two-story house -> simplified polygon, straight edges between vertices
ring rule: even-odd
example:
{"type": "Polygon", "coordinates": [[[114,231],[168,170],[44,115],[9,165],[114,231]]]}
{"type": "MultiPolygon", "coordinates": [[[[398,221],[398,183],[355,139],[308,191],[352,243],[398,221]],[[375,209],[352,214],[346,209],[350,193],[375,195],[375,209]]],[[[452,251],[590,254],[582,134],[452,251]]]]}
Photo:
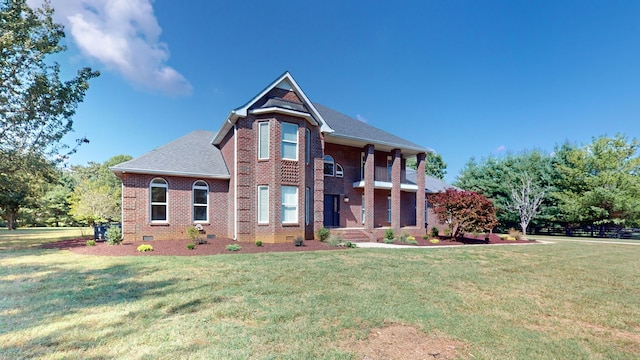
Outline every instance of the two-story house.
{"type": "Polygon", "coordinates": [[[112,171],[122,179],[122,226],[125,239],[139,240],[184,238],[188,226],[200,224],[206,233],[243,241],[286,242],[298,236],[312,240],[318,228],[352,229],[371,239],[381,236],[387,228],[416,235],[425,235],[426,215],[424,158],[430,149],[420,146],[319,104],[311,102],[291,75],[287,71],[244,105],[230,112],[217,132],[195,131],[139,157],[113,167],[112,171]],[[416,156],[418,168],[412,176],[414,181],[406,179],[405,160],[416,156]]]}

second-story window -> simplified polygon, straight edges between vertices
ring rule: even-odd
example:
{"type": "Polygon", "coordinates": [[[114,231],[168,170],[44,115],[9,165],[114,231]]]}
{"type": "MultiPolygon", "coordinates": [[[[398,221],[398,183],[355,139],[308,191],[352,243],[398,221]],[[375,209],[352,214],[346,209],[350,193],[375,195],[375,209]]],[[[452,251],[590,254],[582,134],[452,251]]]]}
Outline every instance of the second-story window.
{"type": "Polygon", "coordinates": [[[264,160],[269,158],[269,122],[259,122],[258,125],[258,159],[264,160]]]}
{"type": "Polygon", "coordinates": [[[335,163],[333,157],[329,155],[325,155],[324,160],[324,175],[327,176],[334,176],[335,174],[335,163]]]}
{"type": "Polygon", "coordinates": [[[287,160],[291,160],[298,161],[298,125],[290,123],[282,123],[282,148],[281,146],[282,159],[287,160]]]}

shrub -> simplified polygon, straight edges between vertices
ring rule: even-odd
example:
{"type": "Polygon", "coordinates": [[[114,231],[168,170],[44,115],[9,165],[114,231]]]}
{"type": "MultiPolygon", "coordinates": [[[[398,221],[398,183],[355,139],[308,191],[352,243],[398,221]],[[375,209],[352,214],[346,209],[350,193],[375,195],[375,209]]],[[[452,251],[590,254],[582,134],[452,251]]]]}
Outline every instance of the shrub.
{"type": "Polygon", "coordinates": [[[407,244],[414,245],[418,245],[418,242],[414,239],[416,238],[411,239],[410,237],[408,240],[407,238],[407,244]]]}
{"type": "Polygon", "coordinates": [[[395,239],[393,238],[387,238],[385,237],[383,241],[386,244],[390,244],[395,242],[395,239]]]}
{"type": "Polygon", "coordinates": [[[508,241],[516,241],[517,239],[517,238],[509,236],[505,239],[508,241]]]}
{"type": "Polygon", "coordinates": [[[141,252],[152,251],[153,251],[153,249],[152,245],[148,244],[142,244],[137,247],[137,251],[141,252]]]}
{"type": "Polygon", "coordinates": [[[230,251],[237,251],[241,249],[242,247],[238,244],[228,244],[230,245],[226,245],[226,249],[230,251]]]}
{"type": "Polygon", "coordinates": [[[505,240],[510,236],[506,235],[500,235],[500,239],[503,240],[505,240]]]}
{"type": "Polygon", "coordinates": [[[326,243],[331,246],[334,247],[339,246],[343,239],[338,235],[331,235],[330,237],[326,239],[326,243]]]}
{"type": "MultiPolygon", "coordinates": [[[[409,236],[409,235],[405,233],[400,236],[399,241],[402,243],[407,243],[409,236]]],[[[414,239],[415,241],[415,238],[414,239]]]]}
{"type": "Polygon", "coordinates": [[[449,236],[447,237],[451,236],[451,229],[449,228],[445,228],[444,231],[445,236],[449,236]]]}
{"type": "Polygon", "coordinates": [[[96,243],[95,240],[90,240],[86,241],[86,246],[95,246],[96,243]]]}
{"type": "Polygon", "coordinates": [[[407,239],[409,241],[414,241],[417,239],[414,237],[415,236],[409,235],[407,239]]]}
{"type": "Polygon", "coordinates": [[[512,237],[516,239],[517,240],[521,240],[523,236],[522,232],[519,231],[513,228],[510,228],[508,233],[510,237],[512,237]]]}
{"type": "Polygon", "coordinates": [[[434,237],[438,237],[439,235],[439,230],[436,226],[432,227],[431,232],[431,236],[434,237]]]}
{"type": "Polygon", "coordinates": [[[318,228],[317,235],[319,239],[319,240],[323,242],[327,240],[331,234],[329,229],[323,227],[319,229],[318,228]]]}
{"type": "Polygon", "coordinates": [[[430,237],[428,235],[424,235],[423,234],[422,239],[426,240],[430,237]]]}
{"type": "Polygon", "coordinates": [[[107,244],[112,245],[119,245],[122,241],[122,235],[120,227],[114,226],[110,226],[106,233],[106,240],[107,244]]]}
{"type": "Polygon", "coordinates": [[[263,246],[263,242],[261,240],[257,240],[255,243],[255,244],[257,247],[261,247],[263,246]]]}
{"type": "Polygon", "coordinates": [[[344,242],[345,247],[350,248],[355,248],[358,246],[355,243],[348,241],[345,244],[344,242]]]}
{"type": "Polygon", "coordinates": [[[303,244],[304,238],[303,240],[302,236],[297,236],[293,241],[294,245],[297,246],[302,246],[303,244]]]}
{"type": "Polygon", "coordinates": [[[385,231],[384,239],[386,240],[387,239],[393,240],[395,237],[395,235],[393,229],[390,229],[390,228],[385,231]]]}
{"type": "Polygon", "coordinates": [[[193,243],[189,243],[188,245],[187,243],[187,248],[190,250],[192,250],[197,246],[193,243]]]}
{"type": "Polygon", "coordinates": [[[191,226],[187,227],[187,234],[192,241],[196,244],[202,244],[202,242],[201,233],[199,229],[194,226],[191,226]]]}
{"type": "Polygon", "coordinates": [[[434,238],[428,241],[432,244],[437,244],[441,241],[438,239],[434,238]]]}

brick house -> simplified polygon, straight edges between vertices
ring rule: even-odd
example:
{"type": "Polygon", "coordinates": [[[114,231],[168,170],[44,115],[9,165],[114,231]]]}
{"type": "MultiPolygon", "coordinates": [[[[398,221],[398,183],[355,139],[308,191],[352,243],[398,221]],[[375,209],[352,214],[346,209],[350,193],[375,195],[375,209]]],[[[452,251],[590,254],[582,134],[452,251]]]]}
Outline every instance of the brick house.
{"type": "Polygon", "coordinates": [[[425,195],[435,190],[427,188],[428,182],[437,185],[437,180],[424,176],[424,158],[429,149],[415,144],[309,100],[290,74],[286,72],[243,106],[231,111],[217,132],[195,131],[139,157],[112,167],[112,171],[122,179],[122,223],[124,238],[133,240],[186,238],[186,227],[200,223],[204,232],[243,241],[286,242],[298,236],[311,240],[319,228],[326,227],[372,239],[382,236],[386,228],[421,236],[428,229],[425,195]],[[418,171],[405,171],[405,160],[410,157],[417,157],[418,171]]]}

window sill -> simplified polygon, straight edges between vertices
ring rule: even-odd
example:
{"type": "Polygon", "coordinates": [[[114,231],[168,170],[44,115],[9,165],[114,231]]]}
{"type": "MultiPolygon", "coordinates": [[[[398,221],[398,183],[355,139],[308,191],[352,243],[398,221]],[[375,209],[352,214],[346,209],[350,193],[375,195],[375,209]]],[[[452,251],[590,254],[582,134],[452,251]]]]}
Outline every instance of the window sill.
{"type": "Polygon", "coordinates": [[[167,222],[150,222],[149,225],[152,226],[168,226],[171,225],[167,222]]]}
{"type": "Polygon", "coordinates": [[[282,223],[282,226],[285,227],[298,227],[301,225],[298,223],[282,223]]]}

